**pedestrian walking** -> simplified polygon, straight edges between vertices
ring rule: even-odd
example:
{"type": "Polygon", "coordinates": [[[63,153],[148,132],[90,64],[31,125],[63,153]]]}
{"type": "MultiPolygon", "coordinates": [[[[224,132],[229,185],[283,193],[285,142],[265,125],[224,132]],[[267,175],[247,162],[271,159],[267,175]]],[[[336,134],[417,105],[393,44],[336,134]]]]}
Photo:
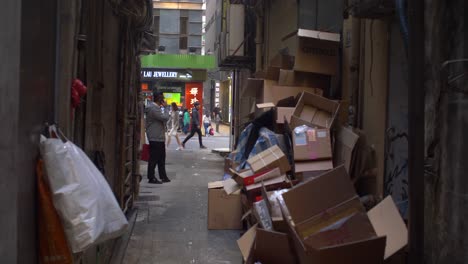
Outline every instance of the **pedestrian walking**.
{"type": "Polygon", "coordinates": [[[195,133],[197,133],[199,138],[199,144],[201,149],[206,149],[202,142],[202,133],[200,127],[200,122],[199,111],[200,105],[199,101],[194,103],[194,107],[192,110],[191,128],[191,132],[189,136],[185,138],[185,139],[182,143],[182,145],[185,149],[185,144],[189,139],[193,137],[195,133]]]}
{"type": "Polygon", "coordinates": [[[209,131],[208,129],[211,125],[211,119],[209,113],[207,112],[203,117],[203,123],[205,131],[205,137],[208,137],[209,135],[209,131]]]}
{"type": "Polygon", "coordinates": [[[188,111],[188,109],[184,109],[183,120],[183,131],[185,135],[187,135],[189,130],[190,120],[190,115],[188,111]]]}
{"type": "Polygon", "coordinates": [[[221,120],[221,108],[220,110],[219,105],[216,105],[216,106],[213,111],[213,115],[216,126],[216,132],[219,133],[219,127],[221,120]]]}
{"type": "Polygon", "coordinates": [[[171,182],[167,176],[165,167],[166,153],[165,142],[166,124],[170,117],[169,116],[163,93],[158,92],[153,94],[153,102],[148,105],[145,110],[146,116],[146,131],[150,147],[150,151],[147,175],[150,184],[160,184],[164,182],[171,182]],[[155,171],[156,165],[158,166],[159,180],[155,176],[155,171]]]}
{"type": "Polygon", "coordinates": [[[179,128],[179,113],[177,104],[174,101],[171,105],[172,110],[171,115],[171,125],[172,125],[170,130],[168,133],[167,147],[168,149],[171,141],[171,137],[172,139],[173,135],[176,139],[178,146],[177,150],[182,150],[183,148],[177,132],[179,128]]]}

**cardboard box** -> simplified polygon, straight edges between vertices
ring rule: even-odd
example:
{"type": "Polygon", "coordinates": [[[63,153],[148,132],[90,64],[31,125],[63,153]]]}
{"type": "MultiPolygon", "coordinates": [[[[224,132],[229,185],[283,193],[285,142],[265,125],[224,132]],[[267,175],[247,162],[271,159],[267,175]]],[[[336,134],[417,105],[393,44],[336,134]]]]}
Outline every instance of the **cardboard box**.
{"type": "Polygon", "coordinates": [[[332,127],[340,107],[339,103],[314,94],[306,92],[303,92],[296,106],[295,110],[291,119],[291,126],[296,127],[300,125],[307,125],[311,127],[328,128],[332,127]]]}
{"type": "Polygon", "coordinates": [[[318,88],[322,90],[329,90],[331,83],[331,78],[330,76],[313,73],[305,72],[300,72],[292,70],[287,70],[281,69],[279,74],[278,85],[283,86],[290,86],[309,87],[318,88]]]}
{"type": "Polygon", "coordinates": [[[247,85],[246,89],[251,90],[256,92],[256,104],[269,103],[276,105],[279,101],[283,99],[291,96],[295,97],[296,96],[304,91],[320,95],[323,95],[323,90],[318,88],[308,87],[283,86],[279,86],[277,82],[272,80],[265,79],[249,78],[246,85],[247,85]]]}
{"type": "Polygon", "coordinates": [[[274,178],[280,177],[281,175],[279,167],[265,171],[262,171],[258,173],[253,173],[251,169],[238,173],[234,171],[234,175],[233,179],[238,185],[243,186],[247,186],[267,180],[274,178]]]}
{"type": "Polygon", "coordinates": [[[258,172],[269,169],[279,168],[282,174],[288,172],[291,168],[288,160],[286,156],[278,146],[275,145],[262,152],[247,160],[247,162],[250,166],[253,172],[258,172]]]}
{"type": "Polygon", "coordinates": [[[329,75],[336,75],[338,71],[338,63],[340,39],[340,35],[334,33],[315,31],[312,30],[298,29],[298,47],[295,59],[294,70],[298,71],[315,73],[329,75]]]}
{"type": "Polygon", "coordinates": [[[255,243],[253,253],[254,257],[253,260],[261,263],[272,264],[283,264],[296,263],[296,261],[291,244],[289,238],[287,234],[273,231],[270,231],[258,228],[256,234],[255,243]]]}
{"type": "Polygon", "coordinates": [[[353,132],[352,129],[344,127],[340,127],[336,133],[335,150],[333,158],[334,158],[334,162],[335,166],[344,165],[348,173],[350,173],[352,159],[353,157],[353,151],[356,144],[360,136],[353,132]]]}
{"type": "Polygon", "coordinates": [[[328,159],[332,158],[331,141],[331,137],[329,129],[318,129],[310,128],[305,131],[298,131],[293,127],[293,142],[294,160],[300,161],[313,160],[321,160],[328,159]]]}
{"type": "Polygon", "coordinates": [[[214,182],[208,183],[208,229],[211,230],[236,229],[242,229],[241,219],[242,215],[241,200],[239,194],[235,194],[228,195],[223,188],[223,181],[214,182]]]}
{"type": "Polygon", "coordinates": [[[301,263],[343,263],[343,259],[348,263],[381,263],[407,244],[407,230],[391,197],[387,197],[384,201],[366,213],[356,194],[344,167],[341,166],[333,170],[294,188],[282,195],[283,199],[279,201],[283,215],[287,221],[294,243],[295,248],[301,263]]]}
{"type": "Polygon", "coordinates": [[[237,241],[237,243],[243,257],[244,261],[248,261],[250,257],[255,240],[257,229],[257,225],[254,225],[243,235],[237,241]]]}

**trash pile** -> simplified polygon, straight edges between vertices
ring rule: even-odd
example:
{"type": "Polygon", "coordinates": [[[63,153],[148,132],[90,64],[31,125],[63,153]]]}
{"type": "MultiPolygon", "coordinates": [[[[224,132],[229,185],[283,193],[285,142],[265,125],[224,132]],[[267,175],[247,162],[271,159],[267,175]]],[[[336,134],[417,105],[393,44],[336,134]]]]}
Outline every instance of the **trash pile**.
{"type": "MultiPolygon", "coordinates": [[[[240,136],[235,150],[226,158],[224,181],[208,183],[208,229],[237,229],[245,231],[237,242],[245,263],[404,263],[405,254],[404,249],[407,244],[407,228],[391,197],[380,199],[376,193],[376,181],[373,173],[375,166],[372,149],[367,143],[365,135],[359,130],[346,126],[347,114],[341,107],[347,103],[325,98],[323,92],[330,85],[328,75],[334,74],[333,60],[314,53],[302,54],[305,49],[298,49],[296,56],[278,55],[265,73],[257,73],[259,78],[248,79],[249,89],[257,89],[255,119],[248,123],[240,136]]],[[[329,39],[318,38],[316,33],[300,32],[298,46],[317,46],[331,54],[337,53],[336,34],[326,33],[329,39]]]]}

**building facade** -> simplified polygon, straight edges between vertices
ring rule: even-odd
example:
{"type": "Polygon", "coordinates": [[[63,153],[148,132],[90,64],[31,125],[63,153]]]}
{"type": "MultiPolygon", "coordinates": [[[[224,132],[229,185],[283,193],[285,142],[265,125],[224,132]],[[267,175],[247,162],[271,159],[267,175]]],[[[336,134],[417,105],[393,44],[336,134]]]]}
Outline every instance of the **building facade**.
{"type": "Polygon", "coordinates": [[[200,0],[185,1],[153,1],[153,24],[152,28],[156,50],[149,52],[153,54],[142,57],[141,79],[142,83],[142,91],[146,98],[151,98],[151,94],[156,90],[164,93],[168,103],[174,102],[179,106],[190,109],[197,100],[204,107],[204,98],[209,96],[209,89],[204,89],[207,78],[207,69],[215,66],[212,56],[204,56],[203,42],[204,2],[200,0]]]}

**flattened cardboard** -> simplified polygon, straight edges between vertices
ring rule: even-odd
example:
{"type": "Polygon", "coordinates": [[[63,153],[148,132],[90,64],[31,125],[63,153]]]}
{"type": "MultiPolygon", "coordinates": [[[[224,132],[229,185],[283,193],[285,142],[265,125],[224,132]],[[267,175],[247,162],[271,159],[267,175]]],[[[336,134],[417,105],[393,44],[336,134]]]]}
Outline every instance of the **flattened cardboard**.
{"type": "Polygon", "coordinates": [[[263,170],[270,169],[279,168],[282,174],[288,172],[291,168],[288,160],[286,156],[278,146],[275,145],[247,160],[247,162],[255,173],[263,170]]]}
{"type": "Polygon", "coordinates": [[[279,124],[283,124],[285,119],[286,119],[289,124],[291,121],[291,116],[293,115],[295,108],[296,107],[277,107],[277,123],[279,124]]]}
{"type": "Polygon", "coordinates": [[[339,53],[338,51],[340,43],[340,34],[301,29],[298,29],[298,36],[299,38],[297,52],[295,58],[294,71],[310,72],[328,75],[336,75],[338,68],[338,61],[339,53]]]}
{"type": "Polygon", "coordinates": [[[330,76],[312,73],[306,72],[300,72],[292,70],[287,70],[281,69],[279,74],[278,85],[283,86],[290,86],[309,87],[318,88],[322,90],[328,90],[330,87],[330,83],[331,81],[330,76]]]}
{"type": "MultiPolygon", "coordinates": [[[[332,160],[320,160],[316,161],[296,161],[295,164],[295,173],[303,173],[316,172],[313,174],[321,174],[334,168],[332,160]]],[[[320,175],[315,175],[318,176],[320,175]]]]}
{"type": "Polygon", "coordinates": [[[330,133],[328,129],[317,129],[311,128],[303,133],[297,135],[293,129],[293,142],[294,158],[296,161],[317,160],[332,159],[331,141],[331,137],[330,133]]]}
{"type": "Polygon", "coordinates": [[[386,236],[387,240],[385,251],[385,259],[387,259],[396,253],[407,245],[408,241],[408,232],[405,224],[391,196],[389,196],[380,203],[368,212],[368,216],[378,236],[386,236]]]}
{"type": "Polygon", "coordinates": [[[258,228],[256,234],[254,254],[254,260],[262,263],[269,264],[284,264],[295,263],[295,257],[292,250],[289,240],[288,235],[284,233],[274,232],[276,231],[270,231],[258,228]]]}
{"type": "Polygon", "coordinates": [[[234,194],[228,195],[223,188],[223,181],[208,183],[208,230],[239,229],[243,228],[241,222],[242,212],[241,199],[239,194],[234,194]]]}
{"type": "Polygon", "coordinates": [[[248,260],[252,250],[252,248],[254,244],[257,230],[257,224],[253,226],[239,239],[237,241],[238,246],[244,259],[244,262],[248,260]]]}
{"type": "Polygon", "coordinates": [[[335,148],[335,152],[333,157],[335,165],[338,166],[344,164],[345,167],[348,173],[350,173],[352,159],[353,157],[353,151],[356,144],[360,136],[356,134],[351,129],[344,127],[340,127],[336,135],[335,148]]]}
{"type": "Polygon", "coordinates": [[[291,123],[295,125],[301,125],[305,124],[311,127],[328,128],[332,127],[338,113],[340,107],[339,103],[314,94],[307,92],[303,92],[296,106],[295,110],[291,119],[291,123]]]}

